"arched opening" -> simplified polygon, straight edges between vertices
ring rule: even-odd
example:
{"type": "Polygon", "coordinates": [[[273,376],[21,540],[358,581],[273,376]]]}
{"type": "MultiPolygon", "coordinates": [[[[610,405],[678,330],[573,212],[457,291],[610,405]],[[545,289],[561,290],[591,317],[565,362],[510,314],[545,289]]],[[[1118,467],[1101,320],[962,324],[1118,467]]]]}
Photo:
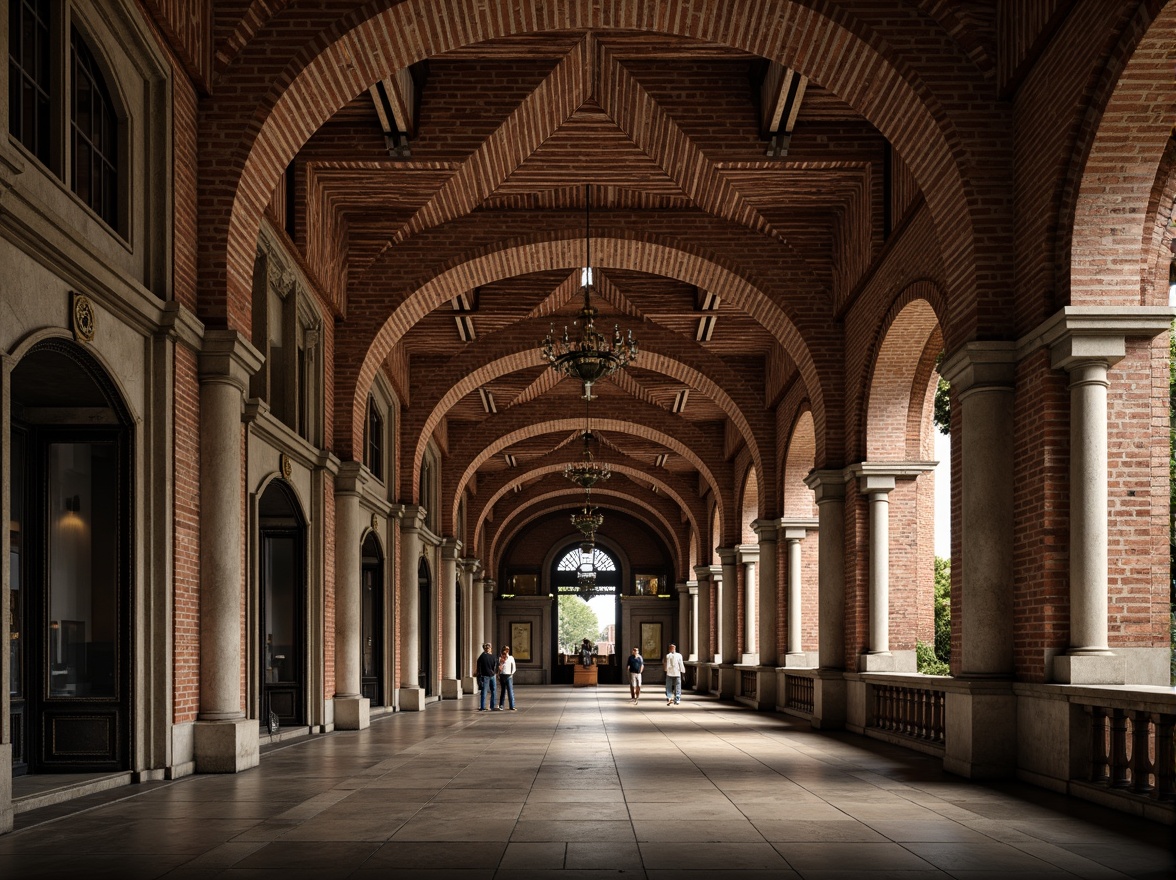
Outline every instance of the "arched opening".
{"type": "Polygon", "coordinates": [[[258,615],[261,645],[261,678],[259,718],[263,726],[295,726],[306,724],[306,685],[307,681],[305,521],[289,484],[282,480],[275,480],[267,486],[259,502],[259,604],[258,615]]]}
{"type": "Polygon", "coordinates": [[[384,559],[378,540],[373,532],[368,532],[362,546],[361,577],[361,695],[369,699],[371,705],[385,705],[387,692],[384,679],[385,662],[384,619],[384,559]]]}
{"type": "Polygon", "coordinates": [[[51,340],[36,345],[14,368],[11,379],[10,584],[9,679],[14,773],[123,771],[129,767],[132,718],[131,676],[134,660],[130,634],[132,607],[132,420],[105,372],[83,349],[69,341],[51,340]]]}
{"type": "Polygon", "coordinates": [[[431,571],[426,560],[421,558],[418,565],[418,603],[419,649],[418,684],[425,696],[431,696],[433,692],[432,660],[433,656],[432,605],[432,586],[431,571]]]}
{"type": "MultiPolygon", "coordinates": [[[[621,564],[614,554],[596,542],[568,543],[556,553],[549,580],[555,597],[553,604],[554,655],[554,683],[571,683],[574,663],[583,639],[588,637],[602,663],[616,653],[616,646],[623,637],[617,607],[621,590],[621,564]]],[[[618,669],[602,664],[599,673],[601,683],[620,680],[618,669]]]]}

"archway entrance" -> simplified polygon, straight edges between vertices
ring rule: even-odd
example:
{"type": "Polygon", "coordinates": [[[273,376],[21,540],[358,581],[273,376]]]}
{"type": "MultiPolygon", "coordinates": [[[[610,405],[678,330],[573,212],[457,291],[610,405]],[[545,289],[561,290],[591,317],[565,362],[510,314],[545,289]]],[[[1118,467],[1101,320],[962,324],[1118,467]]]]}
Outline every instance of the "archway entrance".
{"type": "Polygon", "coordinates": [[[306,724],[305,697],[306,671],[305,619],[306,576],[305,571],[305,525],[289,486],[280,480],[270,483],[259,501],[260,594],[259,615],[261,646],[261,702],[259,718],[264,727],[274,715],[281,726],[306,724]]]}
{"type": "Polygon", "coordinates": [[[551,578],[556,600],[553,604],[553,631],[558,635],[554,640],[553,683],[571,683],[582,640],[587,637],[593,645],[598,657],[600,683],[615,683],[621,681],[615,646],[622,641],[620,617],[617,611],[621,585],[621,568],[617,558],[597,544],[572,544],[557,554],[551,578]]]}
{"type": "Polygon", "coordinates": [[[383,622],[384,618],[384,563],[381,549],[375,534],[369,532],[362,546],[361,583],[361,695],[369,699],[371,705],[385,705],[384,668],[385,647],[383,622]]]}
{"type": "Polygon", "coordinates": [[[10,610],[9,678],[14,775],[47,772],[89,772],[127,769],[130,753],[132,644],[131,639],[132,421],[103,369],[76,344],[59,339],[37,345],[13,370],[11,387],[10,610]]]}

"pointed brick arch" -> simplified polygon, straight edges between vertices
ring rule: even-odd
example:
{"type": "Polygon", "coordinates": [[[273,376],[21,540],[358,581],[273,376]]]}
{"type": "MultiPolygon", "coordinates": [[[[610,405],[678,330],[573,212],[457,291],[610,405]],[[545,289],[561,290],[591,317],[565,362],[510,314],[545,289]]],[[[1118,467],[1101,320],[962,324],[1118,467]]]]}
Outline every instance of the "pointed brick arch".
{"type": "Polygon", "coordinates": [[[787,517],[807,518],[817,516],[813,490],[805,484],[804,479],[816,464],[816,445],[813,420],[810,409],[804,408],[797,414],[787,438],[783,468],[782,503],[783,515],[787,517]]]}
{"type": "MultiPolygon", "coordinates": [[[[971,207],[984,201],[991,175],[971,164],[970,137],[990,136],[993,124],[968,103],[967,131],[959,128],[942,102],[963,100],[957,82],[972,79],[984,88],[978,72],[945,33],[939,41],[922,42],[919,54],[898,65],[886,57],[884,31],[893,24],[883,17],[872,22],[790,0],[753,0],[731,15],[714,15],[710,0],[668,0],[664,3],[600,4],[561,0],[521,2],[502,0],[407,0],[388,7],[378,2],[341,19],[298,51],[275,52],[261,40],[245,49],[225,72],[221,87],[203,115],[200,207],[204,233],[199,243],[201,316],[248,332],[253,251],[263,211],[285,167],[301,145],[340,107],[386,74],[458,47],[513,34],[575,29],[618,29],[660,32],[727,45],[785,64],[828,88],[874,124],[906,160],[939,223],[953,298],[971,306],[979,295],[974,236],[980,223],[996,229],[1002,218],[973,217],[971,207]],[[940,74],[950,69],[954,93],[939,97],[914,69],[915,60],[940,74]],[[261,72],[270,86],[261,99],[246,85],[261,72]]],[[[977,322],[977,310],[960,307],[955,313],[977,322]]],[[[1002,283],[990,273],[984,276],[994,289],[1002,283]]]]}

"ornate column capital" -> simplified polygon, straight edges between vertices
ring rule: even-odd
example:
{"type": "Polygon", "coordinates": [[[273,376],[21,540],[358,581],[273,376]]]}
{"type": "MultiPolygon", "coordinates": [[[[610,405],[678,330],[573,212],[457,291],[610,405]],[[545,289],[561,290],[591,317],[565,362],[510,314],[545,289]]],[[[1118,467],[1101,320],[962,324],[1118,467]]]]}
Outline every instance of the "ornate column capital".
{"type": "Polygon", "coordinates": [[[818,505],[827,502],[844,500],[847,477],[843,470],[832,470],[828,469],[818,470],[814,469],[807,474],[804,479],[805,484],[814,492],[815,500],[818,505]]]}
{"type": "Polygon", "coordinates": [[[758,544],[742,544],[735,547],[736,559],[740,562],[746,564],[750,563],[753,564],[759,561],[760,553],[760,548],[758,544]]]}
{"type": "Polygon", "coordinates": [[[1110,366],[1124,357],[1127,337],[1154,338],[1169,329],[1176,316],[1176,309],[1164,306],[1138,307],[1066,306],[1017,342],[1018,357],[1023,358],[1042,346],[1050,348],[1052,368],[1069,370],[1086,362],[1098,361],[1110,366]]]}
{"type": "Polygon", "coordinates": [[[460,553],[462,549],[462,543],[457,539],[450,537],[442,538],[440,545],[440,555],[442,560],[458,562],[460,553]]]}
{"type": "Polygon", "coordinates": [[[242,334],[235,330],[205,330],[202,348],[198,355],[198,373],[201,384],[218,383],[229,384],[237,388],[243,395],[247,393],[250,378],[262,365],[264,358],[248,341],[242,334]]]}

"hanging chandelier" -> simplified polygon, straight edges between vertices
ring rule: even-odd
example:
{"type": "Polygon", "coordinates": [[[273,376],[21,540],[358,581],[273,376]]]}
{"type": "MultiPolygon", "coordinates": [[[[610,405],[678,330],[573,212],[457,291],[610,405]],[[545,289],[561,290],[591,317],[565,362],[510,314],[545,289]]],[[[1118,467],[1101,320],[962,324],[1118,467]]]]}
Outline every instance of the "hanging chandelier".
{"type": "Polygon", "coordinates": [[[578,462],[567,463],[563,472],[564,477],[586,491],[590,491],[593,486],[610,478],[611,474],[610,464],[595,461],[591,449],[591,442],[597,438],[591,432],[589,411],[590,401],[585,401],[585,428],[582,433],[583,447],[581,458],[578,462]]]}
{"type": "Polygon", "coordinates": [[[590,304],[593,281],[590,251],[590,185],[586,185],[586,236],[585,243],[586,265],[582,280],[584,302],[579,319],[571,323],[577,334],[574,338],[565,324],[562,338],[556,339],[554,323],[541,346],[541,356],[556,370],[580,382],[583,387],[583,399],[593,400],[592,389],[593,384],[611,375],[637,358],[638,348],[631,331],[623,339],[618,325],[614,325],[614,334],[611,340],[595,328],[596,309],[590,304]]]}
{"type": "Polygon", "coordinates": [[[594,563],[594,557],[595,549],[593,540],[590,538],[581,543],[580,547],[581,561],[577,571],[577,585],[579,595],[586,601],[596,593],[596,571],[594,563]]]}
{"type": "Polygon", "coordinates": [[[590,495],[586,495],[585,504],[581,509],[571,515],[571,523],[584,535],[585,541],[594,541],[595,533],[603,523],[603,515],[597,512],[595,507],[590,505],[590,495]]]}

